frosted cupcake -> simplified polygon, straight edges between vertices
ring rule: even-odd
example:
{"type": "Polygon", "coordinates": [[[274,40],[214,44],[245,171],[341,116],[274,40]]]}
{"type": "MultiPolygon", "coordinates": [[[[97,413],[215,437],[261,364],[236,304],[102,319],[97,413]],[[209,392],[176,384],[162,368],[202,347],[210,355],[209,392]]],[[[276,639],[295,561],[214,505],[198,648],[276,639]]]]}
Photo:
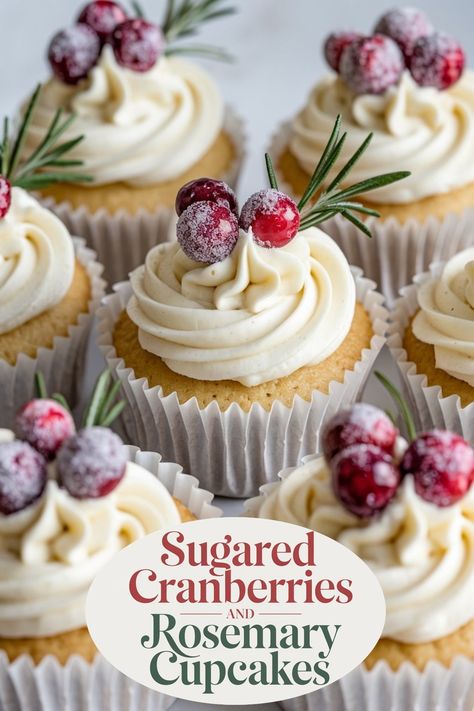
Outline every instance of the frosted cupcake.
{"type": "MultiPolygon", "coordinates": [[[[238,120],[225,110],[221,95],[213,80],[204,70],[180,57],[188,46],[175,43],[182,35],[195,34],[201,22],[230,13],[233,9],[221,7],[221,0],[211,6],[201,0],[191,3],[194,12],[170,5],[161,26],[139,17],[129,17],[118,3],[95,0],[84,7],[74,26],[55,35],[50,44],[48,54],[53,76],[47,83],[34,117],[29,142],[30,148],[38,145],[45,125],[58,109],[76,116],[75,125],[85,135],[82,143],[74,149],[73,155],[82,161],[93,180],[87,185],[71,186],[66,180],[42,191],[42,196],[49,196],[62,218],[87,238],[104,262],[110,282],[126,277],[130,269],[142,261],[149,248],[167,237],[167,223],[177,190],[184,182],[204,174],[235,183],[242,152],[242,137],[238,120]]],[[[188,52],[199,51],[211,57],[220,52],[211,48],[190,46],[188,52]]]]}
{"type": "Polygon", "coordinates": [[[409,282],[417,269],[426,269],[431,261],[439,255],[449,256],[470,242],[472,215],[474,204],[474,169],[470,157],[474,152],[474,82],[472,73],[464,69],[465,59],[463,50],[455,40],[435,31],[422,11],[408,8],[390,11],[377,22],[372,37],[352,33],[331,34],[325,44],[326,59],[334,72],[320,81],[312,91],[305,107],[278,135],[272,150],[280,178],[294,194],[300,195],[335,114],[341,113],[344,127],[351,132],[340,153],[340,165],[367,131],[373,131],[373,141],[352,174],[358,180],[388,164],[395,171],[400,167],[412,171],[409,179],[374,192],[364,203],[380,212],[381,219],[374,227],[374,241],[369,246],[336,220],[328,227],[350,259],[381,284],[384,292],[391,298],[396,296],[400,287],[409,282]]]}
{"type": "MultiPolygon", "coordinates": [[[[373,285],[352,270],[334,240],[315,227],[326,210],[338,210],[341,200],[355,222],[365,228],[355,215],[360,206],[338,193],[329,207],[322,199],[306,210],[277,189],[271,164],[267,165],[272,188],[252,195],[239,214],[233,194],[207,180],[185,185],[177,196],[177,242],[158,246],[148,254],[144,265],[132,273],[129,284],[122,285],[100,310],[100,345],[115,376],[120,379],[131,405],[126,426],[129,436],[141,446],[154,447],[190,469],[215,492],[234,496],[256,491],[258,484],[275,475],[279,466],[316,446],[319,426],[342,402],[353,400],[383,342],[385,326],[381,298],[372,291],[373,285]]],[[[338,120],[321,165],[329,164],[338,141],[338,120]]],[[[319,185],[316,179],[308,186],[306,205],[319,185]]],[[[392,174],[383,180],[396,180],[403,176],[392,174]]]]}
{"type": "Polygon", "coordinates": [[[385,595],[387,614],[383,637],[365,661],[366,667],[371,668],[383,659],[396,671],[406,661],[422,672],[430,661],[436,661],[449,668],[459,654],[474,661],[474,608],[472,598],[474,567],[471,551],[474,514],[474,450],[461,436],[445,431],[435,430],[416,436],[409,445],[399,437],[396,429],[384,413],[369,405],[358,404],[351,410],[343,410],[327,425],[322,438],[324,455],[307,457],[300,466],[281,472],[281,482],[264,487],[261,496],[248,503],[248,513],[253,516],[285,521],[304,526],[329,536],[348,547],[366,562],[377,576],[385,595]]]}
{"type": "Polygon", "coordinates": [[[450,426],[474,443],[474,359],[474,247],[461,252],[445,263],[434,264],[429,272],[417,276],[413,285],[403,290],[401,298],[395,304],[392,323],[390,327],[390,345],[408,384],[424,421],[432,420],[439,426],[450,426]]]}

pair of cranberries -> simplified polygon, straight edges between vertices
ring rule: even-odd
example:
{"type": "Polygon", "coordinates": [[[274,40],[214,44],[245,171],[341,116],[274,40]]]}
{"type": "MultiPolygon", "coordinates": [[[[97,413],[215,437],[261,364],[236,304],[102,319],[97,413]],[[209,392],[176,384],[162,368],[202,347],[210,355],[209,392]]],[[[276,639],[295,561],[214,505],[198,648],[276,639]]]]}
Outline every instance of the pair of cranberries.
{"type": "Polygon", "coordinates": [[[387,415],[374,406],[360,403],[335,415],[322,432],[322,450],[331,468],[334,491],[345,508],[359,517],[372,517],[384,509],[395,495],[403,477],[413,475],[415,490],[421,498],[440,507],[450,506],[458,501],[466,494],[474,480],[474,450],[461,436],[447,431],[435,430],[420,435],[410,444],[398,463],[395,457],[395,446],[399,432],[387,415]]]}
{"type": "Polygon", "coordinates": [[[102,427],[88,427],[76,432],[75,424],[69,412],[55,401],[47,399],[34,399],[25,405],[16,416],[15,429],[18,440],[0,444],[0,514],[7,515],[19,512],[34,503],[43,494],[48,478],[47,463],[56,460],[58,482],[74,497],[80,499],[101,497],[110,493],[118,484],[124,476],[127,461],[121,439],[109,429],[102,427]]]}
{"type": "Polygon", "coordinates": [[[238,206],[235,194],[226,183],[208,178],[202,178],[188,183],[181,188],[176,199],[176,211],[179,217],[177,225],[177,238],[185,254],[194,261],[204,263],[215,263],[223,260],[231,253],[239,237],[239,227],[246,231],[251,228],[255,240],[259,245],[267,248],[282,247],[289,243],[297,234],[300,223],[300,214],[294,201],[286,195],[275,189],[262,190],[251,196],[244,205],[239,215],[238,206]]]}
{"type": "Polygon", "coordinates": [[[325,41],[324,51],[327,62],[356,94],[380,94],[398,82],[405,67],[409,69],[415,81],[422,86],[432,86],[441,90],[448,88],[460,78],[465,65],[465,56],[462,48],[455,40],[443,33],[434,32],[431,24],[425,13],[415,8],[396,8],[383,15],[376,23],[373,36],[364,36],[355,32],[332,33],[325,41]]]}
{"type": "Polygon", "coordinates": [[[139,72],[144,72],[152,68],[163,52],[165,43],[163,34],[160,27],[141,18],[129,18],[123,7],[113,0],[95,0],[84,7],[73,27],[59,32],[53,37],[48,50],[48,58],[54,74],[62,81],[68,84],[75,84],[86,77],[97,62],[104,45],[111,44],[118,63],[127,68],[139,72]]]}

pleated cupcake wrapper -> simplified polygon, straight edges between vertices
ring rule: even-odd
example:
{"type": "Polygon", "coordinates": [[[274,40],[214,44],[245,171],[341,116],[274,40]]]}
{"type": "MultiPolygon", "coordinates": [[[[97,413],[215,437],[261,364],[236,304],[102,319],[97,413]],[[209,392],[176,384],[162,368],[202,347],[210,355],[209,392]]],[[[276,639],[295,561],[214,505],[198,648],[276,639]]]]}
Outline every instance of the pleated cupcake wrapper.
{"type": "MultiPolygon", "coordinates": [[[[176,701],[173,697],[146,688],[122,674],[98,654],[92,664],[77,656],[72,656],[64,666],[53,656],[46,657],[36,666],[31,657],[25,654],[10,664],[6,655],[0,649],[0,711],[165,711],[176,701]]],[[[218,518],[224,512],[212,504],[213,494],[200,488],[196,478],[184,473],[179,464],[164,462],[159,454],[140,450],[136,447],[127,446],[128,459],[144,467],[158,478],[171,494],[175,496],[193,512],[198,519],[218,518]]]]}
{"type": "Polygon", "coordinates": [[[409,361],[407,353],[403,346],[404,335],[407,327],[418,310],[418,287],[432,277],[436,278],[441,275],[444,263],[438,262],[431,265],[430,271],[421,274],[414,278],[414,283],[402,289],[400,298],[395,302],[388,333],[388,344],[392,354],[398,365],[418,415],[421,427],[426,430],[434,427],[451,430],[459,433],[469,441],[474,444],[474,402],[462,408],[460,398],[454,395],[444,397],[440,386],[429,386],[426,375],[418,371],[417,365],[409,361]]]}
{"type": "Polygon", "coordinates": [[[0,358],[0,427],[10,427],[18,409],[35,395],[35,373],[43,372],[48,393],[52,394],[58,392],[62,393],[73,408],[79,399],[81,383],[85,364],[85,354],[94,314],[105,292],[105,283],[101,277],[102,267],[96,260],[95,252],[86,247],[83,239],[73,238],[77,258],[85,268],[90,281],[91,295],[87,313],[80,314],[76,324],[69,327],[67,336],[59,336],[54,339],[52,348],[39,348],[35,359],[20,353],[15,365],[11,365],[0,358]]]}
{"type": "MultiPolygon", "coordinates": [[[[384,662],[378,662],[370,672],[362,665],[340,680],[326,687],[312,693],[280,702],[280,707],[285,711],[474,711],[474,662],[459,656],[449,669],[434,661],[429,663],[422,673],[415,666],[406,661],[396,673],[384,662]]],[[[245,502],[245,516],[256,517],[263,501],[279,486],[279,481],[261,487],[259,495],[245,502]]],[[[279,473],[279,479],[284,480],[291,474],[292,468],[287,468],[279,473]]],[[[302,458],[302,465],[313,458],[315,454],[302,458]]]]}
{"type": "MultiPolygon", "coordinates": [[[[466,210],[461,214],[448,214],[442,221],[432,217],[421,223],[413,218],[402,224],[394,217],[382,221],[375,218],[368,218],[367,223],[373,235],[370,239],[353,225],[338,214],[319,226],[332,237],[344,252],[349,262],[361,268],[367,277],[374,280],[390,306],[398,296],[400,289],[411,282],[416,274],[428,270],[431,263],[435,261],[446,260],[458,252],[474,244],[474,207],[466,210]]],[[[271,141],[269,151],[274,161],[280,189],[292,195],[292,189],[277,168],[279,158],[288,145],[291,132],[291,123],[284,123],[277,131],[271,141]]]]}
{"type": "MultiPolygon", "coordinates": [[[[144,262],[147,253],[157,244],[175,239],[176,214],[174,210],[160,205],[154,214],[141,209],[132,216],[123,209],[112,215],[103,209],[91,214],[85,205],[75,209],[67,202],[56,203],[53,198],[48,197],[41,200],[49,209],[53,210],[66,225],[72,234],[77,234],[84,238],[89,246],[96,251],[99,260],[104,266],[104,277],[110,287],[115,283],[128,278],[129,273],[144,262]]],[[[230,107],[226,107],[224,122],[224,130],[232,139],[236,154],[231,166],[221,178],[233,188],[236,188],[245,153],[246,138],[243,121],[230,107]]]]}
{"type": "Polygon", "coordinates": [[[117,354],[113,344],[113,333],[116,321],[130,299],[131,289],[128,283],[116,285],[116,293],[106,297],[98,313],[99,345],[113,374],[122,384],[122,391],[127,401],[120,423],[121,430],[127,441],[134,442],[144,449],[159,451],[168,460],[176,461],[200,479],[201,483],[216,494],[237,497],[247,497],[256,493],[260,485],[275,478],[279,470],[286,466],[295,464],[302,456],[317,449],[320,428],[339,408],[354,402],[363,387],[377,356],[385,341],[388,314],[383,305],[383,296],[373,291],[374,283],[362,277],[360,270],[354,270],[358,301],[364,305],[371,317],[374,333],[370,347],[362,351],[361,358],[350,371],[345,372],[344,382],[330,382],[329,395],[315,390],[310,403],[297,396],[290,408],[275,400],[270,412],[258,403],[253,404],[249,412],[245,412],[236,402],[223,413],[215,401],[201,410],[195,397],[181,404],[176,393],[164,396],[160,386],[150,388],[146,379],[139,379],[117,354]]]}

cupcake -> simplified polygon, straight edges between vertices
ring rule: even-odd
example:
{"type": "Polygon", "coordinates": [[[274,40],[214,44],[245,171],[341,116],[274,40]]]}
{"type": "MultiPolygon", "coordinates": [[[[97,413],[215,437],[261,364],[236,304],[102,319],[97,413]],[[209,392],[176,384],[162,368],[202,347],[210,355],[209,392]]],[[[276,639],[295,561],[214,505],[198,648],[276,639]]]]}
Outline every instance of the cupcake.
{"type": "MultiPolygon", "coordinates": [[[[334,240],[315,227],[326,210],[339,210],[338,191],[329,207],[321,202],[306,209],[278,190],[272,166],[268,160],[270,188],[254,194],[244,205],[239,216],[233,193],[224,191],[222,184],[203,180],[183,187],[177,197],[177,241],[158,246],[149,252],[144,264],[131,274],[130,282],[117,286],[115,295],[105,300],[99,316],[99,343],[115,378],[121,381],[130,406],[123,424],[129,438],[143,448],[156,448],[194,473],[215,493],[240,497],[257,491],[258,485],[275,476],[283,464],[296,461],[317,445],[319,427],[342,403],[354,401],[384,341],[385,315],[381,297],[372,290],[374,285],[352,270],[334,240]]],[[[339,137],[337,121],[324,159],[330,161],[339,137]]],[[[342,209],[365,229],[354,213],[360,206],[344,200],[342,209]]],[[[319,185],[314,179],[306,193],[307,204],[319,185]]]]}
{"type": "Polygon", "coordinates": [[[41,191],[68,226],[85,237],[103,261],[110,284],[128,276],[129,271],[142,262],[150,247],[166,239],[176,192],[183,183],[204,174],[235,184],[242,155],[242,134],[239,120],[225,107],[217,86],[204,70],[179,56],[185,52],[200,52],[208,56],[219,56],[219,49],[180,45],[181,37],[196,33],[203,22],[230,13],[233,9],[220,7],[221,1],[210,3],[199,0],[193,1],[193,13],[183,6],[170,7],[161,26],[139,17],[129,17],[119,3],[95,0],[85,6],[72,27],[57,33],[50,42],[48,53],[52,76],[46,84],[33,119],[28,144],[33,149],[39,144],[45,126],[59,108],[68,116],[74,114],[76,127],[84,134],[84,139],[72,154],[83,162],[93,181],[80,186],[62,182],[41,191]]]}
{"type": "Polygon", "coordinates": [[[349,548],[367,563],[379,580],[385,596],[387,612],[383,636],[365,662],[365,667],[371,669],[382,661],[396,672],[405,663],[422,672],[431,660],[450,669],[458,655],[474,661],[474,609],[472,595],[474,580],[474,561],[471,554],[472,525],[474,517],[474,452],[471,446],[458,435],[448,431],[434,430],[416,435],[410,444],[403,440],[389,418],[375,407],[361,403],[350,409],[340,411],[323,431],[322,447],[324,454],[308,457],[298,466],[281,472],[281,481],[264,487],[260,496],[247,504],[248,515],[285,521],[304,526],[329,536],[349,548]]]}
{"type": "Polygon", "coordinates": [[[95,254],[85,247],[82,240],[72,238],[66,227],[55,215],[40,204],[27,190],[56,179],[64,174],[74,181],[85,177],[75,172],[58,172],[57,162],[66,162],[68,146],[58,142],[64,124],[60,121],[46,129],[40,151],[35,154],[27,154],[24,160],[18,161],[22,142],[28,134],[28,119],[39,97],[40,88],[34,96],[15,140],[10,139],[7,122],[1,156],[0,181],[0,398],[2,403],[0,424],[7,425],[22,402],[33,395],[35,371],[43,370],[50,391],[62,389],[74,405],[83,365],[83,353],[87,342],[94,310],[104,292],[104,285],[100,277],[102,269],[95,259],[95,254]]]}
{"type": "Polygon", "coordinates": [[[452,428],[474,443],[474,368],[473,364],[474,342],[474,247],[459,252],[445,263],[433,264],[429,272],[418,275],[413,284],[402,290],[401,298],[395,303],[390,330],[390,345],[419,410],[424,423],[434,422],[438,426],[452,428]]]}
{"type": "Polygon", "coordinates": [[[108,391],[102,376],[82,427],[77,431],[69,411],[54,399],[35,399],[25,404],[16,417],[15,431],[0,430],[0,647],[12,661],[26,653],[37,664],[48,654],[64,665],[73,653],[91,662],[97,653],[85,624],[85,600],[89,586],[99,570],[123,547],[156,530],[219,513],[209,503],[213,497],[197,488],[195,479],[181,473],[179,465],[162,463],[159,455],[125,447],[119,437],[103,424],[112,421],[119,408],[113,404],[115,389],[108,391]]]}
{"type": "Polygon", "coordinates": [[[474,81],[472,72],[464,71],[465,55],[458,42],[442,33],[435,32],[424,13],[411,7],[389,11],[379,19],[370,37],[353,32],[333,33],[325,42],[325,57],[333,72],[317,83],[302,111],[279,131],[273,143],[272,151],[277,171],[286,189],[300,196],[324,143],[324,137],[336,114],[342,114],[343,124],[350,132],[336,163],[342,165],[359,140],[370,130],[373,134],[372,144],[353,170],[353,177],[361,179],[385,166],[410,170],[412,175],[402,182],[381,188],[362,201],[379,212],[381,218],[374,227],[374,240],[369,244],[336,217],[326,227],[346,252],[351,262],[362,267],[367,275],[376,280],[389,298],[395,298],[400,287],[408,283],[416,272],[425,269],[435,257],[445,258],[471,243],[474,201],[474,167],[470,158],[474,153],[474,132],[471,127],[474,111],[474,81]]]}

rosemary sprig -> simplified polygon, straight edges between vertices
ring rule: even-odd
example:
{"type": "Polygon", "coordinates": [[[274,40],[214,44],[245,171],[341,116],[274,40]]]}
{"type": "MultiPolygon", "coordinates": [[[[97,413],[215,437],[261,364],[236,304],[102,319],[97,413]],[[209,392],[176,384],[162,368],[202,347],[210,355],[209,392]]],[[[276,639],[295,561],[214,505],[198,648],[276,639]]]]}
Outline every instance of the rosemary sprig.
{"type": "MultiPolygon", "coordinates": [[[[37,397],[41,399],[48,399],[48,394],[44,377],[43,373],[39,371],[40,372],[35,373],[35,388],[37,397]]],[[[50,399],[54,400],[64,407],[68,412],[72,411],[66,399],[62,394],[58,393],[54,393],[50,399]]]]}
{"type": "Polygon", "coordinates": [[[416,428],[413,416],[407,403],[400,392],[388,378],[379,371],[375,371],[374,374],[393,399],[404,421],[408,436],[410,441],[413,441],[417,436],[416,428]]]}
{"type": "Polygon", "coordinates": [[[140,3],[136,0],[131,0],[131,5],[135,13],[136,17],[141,19],[145,18],[145,14],[143,9],[140,3]]]}
{"type": "Polygon", "coordinates": [[[182,47],[173,46],[165,48],[165,55],[170,56],[183,54],[189,56],[199,56],[210,59],[213,59],[229,63],[233,62],[233,56],[224,49],[222,48],[205,45],[186,45],[182,47]]]}
{"type": "Polygon", "coordinates": [[[109,426],[119,415],[125,407],[125,401],[114,402],[120,386],[120,382],[116,383],[110,387],[111,373],[106,369],[99,377],[95,386],[93,394],[88,407],[84,415],[83,422],[83,427],[94,426],[109,426]]]}
{"type": "MultiPolygon", "coordinates": [[[[182,39],[196,35],[200,24],[228,16],[236,12],[236,8],[225,4],[228,0],[167,0],[165,12],[161,27],[168,44],[182,39]]],[[[231,55],[222,49],[205,45],[185,46],[179,48],[172,45],[167,48],[165,54],[193,54],[226,61],[231,61],[231,55]]]]}
{"type": "Polygon", "coordinates": [[[38,85],[31,98],[16,136],[14,140],[10,138],[8,118],[4,118],[3,137],[0,146],[0,174],[9,180],[12,185],[29,190],[41,189],[52,183],[61,182],[77,183],[82,182],[88,182],[92,180],[90,176],[68,169],[81,166],[83,161],[64,158],[65,156],[83,140],[83,135],[59,144],[59,139],[70,127],[75,117],[71,115],[62,121],[62,111],[58,109],[43,139],[38,146],[30,155],[24,156],[24,149],[32,117],[38,101],[42,85],[38,85]]]}

